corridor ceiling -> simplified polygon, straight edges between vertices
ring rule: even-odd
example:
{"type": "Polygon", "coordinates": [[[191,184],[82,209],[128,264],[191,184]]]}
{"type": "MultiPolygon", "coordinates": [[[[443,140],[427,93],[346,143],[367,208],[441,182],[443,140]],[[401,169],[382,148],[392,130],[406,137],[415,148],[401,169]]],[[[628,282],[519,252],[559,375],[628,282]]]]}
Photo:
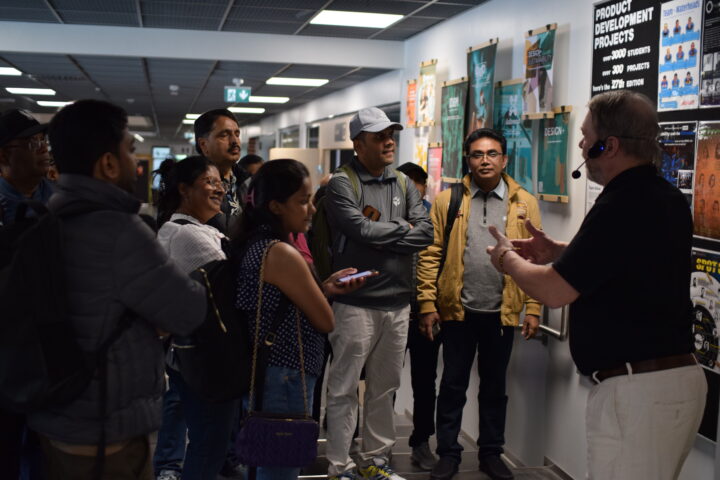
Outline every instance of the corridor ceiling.
{"type": "Polygon", "coordinates": [[[105,99],[123,106],[133,117],[132,130],[178,141],[191,127],[182,123],[186,114],[231,105],[223,102],[223,86],[233,85],[233,79],[243,79],[243,86],[251,87],[253,96],[282,96],[291,98],[286,104],[252,103],[237,105],[266,108],[263,114],[236,114],[242,125],[249,124],[382,74],[402,66],[402,41],[444,20],[481,4],[485,0],[146,0],[0,0],[0,67],[13,67],[23,72],[23,76],[0,76],[0,111],[12,108],[26,108],[36,113],[52,114],[58,108],[38,106],[37,100],[68,101],[83,98],[105,99]],[[384,29],[314,25],[309,22],[320,10],[336,10],[400,14],[402,19],[384,29]],[[267,85],[265,81],[274,76],[329,79],[328,83],[319,87],[304,87],[267,85]],[[4,87],[52,88],[56,96],[12,95],[4,87]]]}

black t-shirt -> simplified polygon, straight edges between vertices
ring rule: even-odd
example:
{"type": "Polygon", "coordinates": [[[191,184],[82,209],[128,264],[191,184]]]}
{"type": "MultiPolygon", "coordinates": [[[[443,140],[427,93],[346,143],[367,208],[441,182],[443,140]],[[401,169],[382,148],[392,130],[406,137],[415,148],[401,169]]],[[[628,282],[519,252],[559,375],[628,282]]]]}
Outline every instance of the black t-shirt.
{"type": "Polygon", "coordinates": [[[689,295],[692,235],[691,214],[683,194],[659,176],[653,166],[647,165],[625,170],[609,182],[584,220],[579,231],[552,267],[581,294],[570,306],[570,347],[572,356],[579,370],[587,375],[598,369],[614,368],[628,362],[692,352],[692,307],[689,295]]]}

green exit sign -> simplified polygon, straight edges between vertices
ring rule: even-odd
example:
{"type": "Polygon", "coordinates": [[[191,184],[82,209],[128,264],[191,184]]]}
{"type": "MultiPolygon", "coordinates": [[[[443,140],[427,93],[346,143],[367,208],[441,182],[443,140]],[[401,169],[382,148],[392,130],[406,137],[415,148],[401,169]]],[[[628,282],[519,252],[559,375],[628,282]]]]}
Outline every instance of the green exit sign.
{"type": "Polygon", "coordinates": [[[234,87],[226,86],[224,89],[224,99],[226,103],[248,102],[251,94],[251,87],[234,87]]]}

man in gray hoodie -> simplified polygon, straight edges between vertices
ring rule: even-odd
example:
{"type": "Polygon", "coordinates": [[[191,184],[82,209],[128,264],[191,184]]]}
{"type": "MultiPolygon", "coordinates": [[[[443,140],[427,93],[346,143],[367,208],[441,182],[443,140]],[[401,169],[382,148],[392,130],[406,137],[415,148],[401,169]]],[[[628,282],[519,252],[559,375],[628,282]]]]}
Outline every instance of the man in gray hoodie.
{"type": "Polygon", "coordinates": [[[416,187],[404,175],[390,167],[395,158],[394,131],[403,129],[401,125],[390,121],[380,109],[368,108],[359,111],[350,123],[350,133],[357,156],[346,166],[334,174],[328,185],[325,204],[332,233],[333,270],[354,266],[358,271],[377,270],[379,275],[368,279],[364,288],[346,295],[336,297],[333,306],[336,322],[335,330],[328,335],[334,356],[329,368],[327,409],[329,477],[353,480],[357,473],[366,478],[401,480],[387,464],[395,438],[393,418],[393,396],[399,386],[407,335],[411,296],[415,294],[412,281],[413,255],[430,244],[433,238],[433,228],[416,187]],[[358,409],[357,388],[363,366],[366,372],[363,438],[360,466],[356,466],[349,455],[358,409]]]}
{"type": "Polygon", "coordinates": [[[158,332],[187,335],[203,321],[206,307],[204,289],[176,267],[154,238],[154,233],[137,215],[141,203],[131,195],[137,171],[132,135],[128,132],[126,111],[110,103],[93,100],[81,100],[62,109],[49,124],[49,135],[55,159],[61,175],[56,192],[50,199],[49,208],[53,213],[69,217],[63,219],[63,259],[68,300],[68,318],[76,332],[79,347],[88,354],[96,351],[123,320],[129,324],[111,345],[107,354],[107,388],[104,394],[97,374],[80,396],[68,404],[46,408],[29,415],[28,425],[40,434],[48,479],[92,479],[99,445],[104,432],[106,445],[103,478],[126,479],[152,479],[148,434],[160,427],[162,395],[165,386],[163,349],[158,332]]]}

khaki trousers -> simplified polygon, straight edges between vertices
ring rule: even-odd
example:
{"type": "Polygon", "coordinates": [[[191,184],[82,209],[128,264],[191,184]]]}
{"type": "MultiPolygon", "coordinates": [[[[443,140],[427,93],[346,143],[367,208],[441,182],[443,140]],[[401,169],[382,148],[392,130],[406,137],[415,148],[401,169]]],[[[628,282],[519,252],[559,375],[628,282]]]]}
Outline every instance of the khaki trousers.
{"type": "Polygon", "coordinates": [[[358,401],[357,390],[361,373],[364,365],[366,386],[364,405],[361,457],[363,463],[377,457],[388,459],[395,440],[393,395],[399,387],[407,339],[410,305],[398,310],[384,311],[357,307],[335,302],[333,308],[336,324],[334,331],[328,334],[333,353],[329,369],[327,385],[327,405],[326,412],[328,425],[326,455],[329,462],[328,475],[332,476],[357,467],[349,455],[358,412],[358,401]]]}
{"type": "Polygon", "coordinates": [[[609,378],[592,388],[589,394],[587,408],[588,478],[592,480],[665,480],[676,479],[692,446],[703,415],[707,391],[706,379],[700,366],[693,365],[648,373],[623,375],[609,378]]]}

